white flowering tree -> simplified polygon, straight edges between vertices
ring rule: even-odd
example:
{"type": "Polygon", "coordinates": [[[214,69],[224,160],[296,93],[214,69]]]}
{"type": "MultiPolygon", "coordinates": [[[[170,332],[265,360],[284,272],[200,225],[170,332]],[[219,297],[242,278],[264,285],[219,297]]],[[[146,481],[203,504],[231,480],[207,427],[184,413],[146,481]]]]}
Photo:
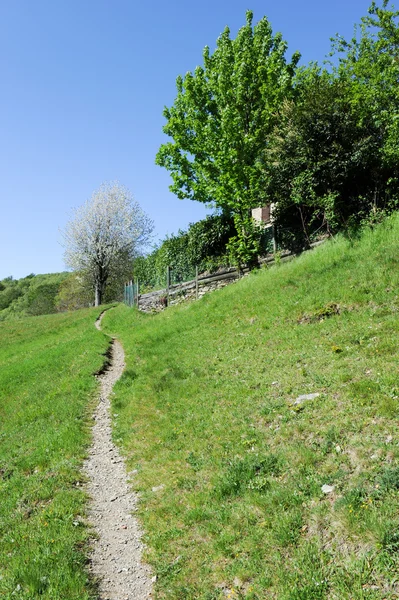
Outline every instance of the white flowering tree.
{"type": "Polygon", "coordinates": [[[65,263],[70,268],[81,273],[90,284],[94,292],[95,306],[101,305],[106,287],[112,281],[131,275],[132,265],[132,260],[149,241],[153,230],[153,222],[133,199],[131,192],[117,182],[103,184],[83,206],[75,209],[73,218],[67,225],[63,233],[65,252],[65,263]]]}

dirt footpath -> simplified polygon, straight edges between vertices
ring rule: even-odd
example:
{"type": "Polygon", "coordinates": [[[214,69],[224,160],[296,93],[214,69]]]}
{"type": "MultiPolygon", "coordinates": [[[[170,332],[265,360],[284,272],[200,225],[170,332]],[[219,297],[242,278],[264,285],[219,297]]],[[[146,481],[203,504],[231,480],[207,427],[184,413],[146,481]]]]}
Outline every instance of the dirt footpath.
{"type": "MultiPolygon", "coordinates": [[[[90,570],[99,582],[100,600],[142,600],[151,598],[152,579],[149,567],[140,562],[143,548],[139,526],[133,515],[136,509],[137,499],[131,491],[127,482],[127,476],[124,462],[111,437],[110,395],[114,384],[120,378],[125,366],[123,348],[117,340],[113,340],[111,348],[110,365],[99,378],[101,385],[99,402],[94,415],[93,440],[88,459],[85,463],[84,470],[89,479],[87,489],[91,498],[89,518],[99,537],[93,543],[90,570]]],[[[100,329],[101,317],[95,324],[100,329]]]]}

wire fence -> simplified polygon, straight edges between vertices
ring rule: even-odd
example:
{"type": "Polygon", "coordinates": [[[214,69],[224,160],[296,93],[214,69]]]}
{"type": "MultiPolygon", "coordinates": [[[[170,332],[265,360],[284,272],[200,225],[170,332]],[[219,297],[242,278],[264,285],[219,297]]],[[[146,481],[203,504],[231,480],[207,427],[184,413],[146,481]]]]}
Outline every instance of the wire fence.
{"type": "MultiPolygon", "coordinates": [[[[124,301],[127,306],[131,307],[135,306],[141,310],[145,310],[154,308],[161,309],[189,298],[197,299],[207,292],[230,283],[240,278],[249,272],[249,268],[238,269],[232,266],[222,266],[212,273],[208,272],[200,273],[198,267],[190,270],[183,270],[176,267],[166,266],[164,283],[161,289],[157,289],[140,294],[140,283],[138,279],[132,280],[125,284],[124,295],[124,301]]],[[[273,247],[274,253],[270,252],[258,261],[260,266],[290,260],[296,253],[280,249],[270,229],[265,234],[265,248],[273,247]]],[[[317,246],[325,240],[321,239],[310,244],[310,248],[317,246]]]]}

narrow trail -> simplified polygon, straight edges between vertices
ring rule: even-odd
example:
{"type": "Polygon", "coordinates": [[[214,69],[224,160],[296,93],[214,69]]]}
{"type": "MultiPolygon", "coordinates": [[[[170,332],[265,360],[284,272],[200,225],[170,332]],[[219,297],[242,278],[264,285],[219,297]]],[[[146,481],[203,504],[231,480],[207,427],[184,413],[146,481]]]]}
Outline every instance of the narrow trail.
{"type": "MultiPolygon", "coordinates": [[[[139,526],[132,514],[136,509],[137,499],[129,488],[124,461],[112,441],[111,432],[110,397],[113,386],[122,374],[125,365],[123,348],[117,340],[113,340],[111,345],[110,364],[103,374],[98,376],[101,385],[99,402],[94,415],[95,421],[92,432],[93,440],[89,455],[84,466],[84,470],[89,480],[87,490],[91,498],[89,518],[97,533],[98,539],[93,542],[90,571],[99,582],[100,600],[146,600],[151,598],[152,579],[149,567],[140,562],[143,548],[139,526]]],[[[102,314],[94,325],[100,330],[102,314]]]]}

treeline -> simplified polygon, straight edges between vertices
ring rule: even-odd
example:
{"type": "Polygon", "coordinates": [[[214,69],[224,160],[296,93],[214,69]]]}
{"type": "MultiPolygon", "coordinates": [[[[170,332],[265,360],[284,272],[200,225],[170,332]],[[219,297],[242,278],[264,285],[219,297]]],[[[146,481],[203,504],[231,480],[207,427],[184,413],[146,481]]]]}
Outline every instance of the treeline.
{"type": "Polygon", "coordinates": [[[68,273],[60,273],[56,274],[37,275],[31,274],[24,278],[17,280],[10,277],[4,279],[0,281],[0,321],[13,317],[24,316],[32,316],[55,313],[58,309],[58,295],[63,283],[69,275],[68,273]]]}
{"type": "Polygon", "coordinates": [[[233,219],[235,232],[228,241],[227,251],[231,260],[237,263],[255,264],[260,251],[260,234],[251,217],[251,208],[272,203],[281,245],[295,249],[305,248],[316,233],[332,233],[378,219],[398,206],[399,194],[399,12],[388,8],[388,0],[383,0],[379,5],[374,1],[350,41],[338,37],[333,40],[331,61],[325,68],[314,63],[304,67],[298,65],[300,55],[296,53],[286,61],[287,45],[280,34],[274,34],[266,17],[253,26],[251,12],[247,12],[247,23],[232,40],[228,27],[219,38],[213,54],[205,47],[203,66],[177,79],[177,96],[172,107],[164,109],[166,123],[164,130],[171,140],[161,146],[155,161],[170,172],[172,179],[171,189],[177,196],[210,204],[233,219]]]}
{"type": "MultiPolygon", "coordinates": [[[[80,273],[73,273],[63,272],[55,274],[44,274],[36,275],[32,274],[20,279],[15,279],[8,277],[0,281],[0,321],[16,318],[35,316],[79,309],[93,305],[93,296],[91,287],[80,273]]],[[[118,301],[123,299],[123,281],[113,281],[108,287],[105,298],[105,302],[118,301]]]]}

